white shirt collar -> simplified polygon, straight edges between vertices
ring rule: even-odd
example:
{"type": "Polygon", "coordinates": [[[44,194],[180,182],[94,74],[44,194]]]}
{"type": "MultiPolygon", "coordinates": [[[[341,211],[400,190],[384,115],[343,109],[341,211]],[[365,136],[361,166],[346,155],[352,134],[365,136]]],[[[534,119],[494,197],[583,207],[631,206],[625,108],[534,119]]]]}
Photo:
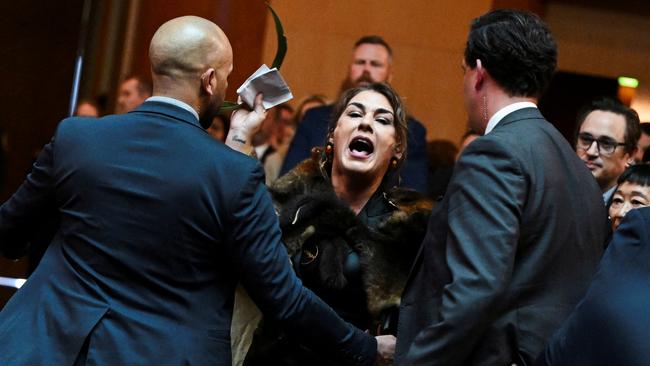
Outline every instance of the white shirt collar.
{"type": "Polygon", "coordinates": [[[603,199],[606,206],[615,192],[617,187],[617,185],[615,185],[609,189],[604,193],[603,194],[603,199]]]}
{"type": "Polygon", "coordinates": [[[490,119],[486,127],[484,135],[486,135],[493,130],[496,126],[504,117],[513,112],[520,109],[532,107],[537,108],[535,104],[531,102],[517,102],[512,104],[511,104],[504,107],[495,113],[490,119]]]}
{"type": "Polygon", "coordinates": [[[171,104],[186,110],[193,114],[198,122],[199,116],[195,109],[186,103],[176,99],[170,97],[162,96],[153,96],[146,99],[145,102],[148,101],[166,103],[171,104]]]}

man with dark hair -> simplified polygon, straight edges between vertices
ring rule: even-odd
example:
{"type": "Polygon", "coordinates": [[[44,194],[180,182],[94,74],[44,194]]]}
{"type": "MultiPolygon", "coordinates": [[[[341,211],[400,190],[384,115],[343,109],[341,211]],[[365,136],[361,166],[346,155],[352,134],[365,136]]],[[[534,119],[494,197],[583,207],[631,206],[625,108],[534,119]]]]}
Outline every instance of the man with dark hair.
{"type": "Polygon", "coordinates": [[[647,156],[648,151],[650,151],[650,122],[644,122],[640,124],[640,131],[641,133],[637,145],[637,150],[634,158],[636,163],[644,162],[648,162],[647,156]]]}
{"type": "Polygon", "coordinates": [[[125,79],[120,86],[119,92],[117,100],[116,113],[119,114],[126,113],[136,108],[152,95],[152,86],[141,77],[139,76],[130,76],[125,79]]]}
{"type": "MultiPolygon", "coordinates": [[[[347,78],[344,84],[344,90],[352,87],[365,85],[375,82],[382,82],[389,83],[392,78],[392,50],[385,40],[378,36],[364,36],[355,43],[347,78]]],[[[324,145],[328,126],[334,106],[330,104],[313,108],[307,111],[303,119],[299,124],[295,135],[290,145],[280,173],[285,174],[299,163],[310,156],[312,147],[324,145]]],[[[426,130],[424,126],[412,116],[408,116],[408,139],[406,159],[401,169],[401,186],[415,189],[423,193],[427,192],[427,175],[426,130]]]]}
{"type": "Polygon", "coordinates": [[[475,19],[471,26],[462,66],[464,70],[464,96],[471,129],[483,135],[467,146],[459,158],[445,196],[430,219],[427,233],[403,294],[398,327],[396,365],[529,365],[542,350],[549,337],[565,318],[585,291],[598,263],[605,240],[606,216],[597,185],[562,135],[541,115],[535,104],[550,80],[556,64],[556,45],[546,25],[536,15],[512,10],[497,10],[475,19]]]}
{"type": "Polygon", "coordinates": [[[594,176],[600,188],[604,202],[608,202],[615,189],[617,179],[627,166],[633,163],[640,134],[639,119],[638,114],[632,109],[627,107],[618,101],[610,98],[600,98],[594,100],[583,107],[579,113],[578,118],[577,136],[575,148],[577,154],[594,176]]]}
{"type": "Polygon", "coordinates": [[[76,117],[61,122],[51,142],[46,146],[20,189],[0,208],[0,254],[14,258],[22,254],[43,210],[55,206],[61,220],[57,231],[36,271],[0,312],[1,365],[231,365],[230,333],[235,287],[240,282],[259,308],[320,351],[337,356],[343,364],[372,365],[377,357],[377,342],[370,336],[348,324],[298,281],[281,239],[281,232],[259,163],[244,154],[251,151],[250,135],[265,116],[261,94],[256,97],[253,111],[235,110],[226,143],[239,153],[216,141],[205,131],[224,100],[233,58],[231,44],[219,26],[205,19],[188,15],[165,22],[154,34],[149,50],[155,95],[129,114],[105,116],[100,120],[76,117]]]}

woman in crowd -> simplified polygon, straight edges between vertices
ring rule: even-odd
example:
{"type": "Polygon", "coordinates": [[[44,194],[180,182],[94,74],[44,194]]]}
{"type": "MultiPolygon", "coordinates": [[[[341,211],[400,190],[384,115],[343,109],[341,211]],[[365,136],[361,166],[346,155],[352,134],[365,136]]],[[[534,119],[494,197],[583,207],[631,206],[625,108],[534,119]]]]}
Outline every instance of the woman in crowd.
{"type": "MultiPolygon", "coordinates": [[[[348,90],[340,98],[335,108],[325,147],[275,182],[271,190],[278,210],[284,240],[296,271],[305,285],[331,306],[346,320],[361,329],[367,329],[374,334],[396,334],[397,308],[412,263],[424,235],[432,203],[415,192],[392,187],[398,182],[399,168],[405,157],[407,138],[405,113],[398,95],[386,84],[372,84],[348,90]]],[[[273,324],[264,321],[257,333],[245,364],[250,365],[267,363],[272,358],[275,364],[303,365],[330,365],[330,361],[317,358],[296,339],[289,339],[273,324]]]]}
{"type": "Polygon", "coordinates": [[[611,221],[612,231],[616,230],[623,218],[629,210],[649,206],[650,204],[650,164],[637,164],[630,167],[623,172],[617,181],[618,185],[615,192],[612,197],[609,208],[609,217],[611,221]]]}
{"type": "Polygon", "coordinates": [[[221,142],[225,142],[227,136],[229,131],[230,123],[229,119],[226,115],[218,114],[213,117],[211,125],[206,130],[212,137],[221,142]]]}

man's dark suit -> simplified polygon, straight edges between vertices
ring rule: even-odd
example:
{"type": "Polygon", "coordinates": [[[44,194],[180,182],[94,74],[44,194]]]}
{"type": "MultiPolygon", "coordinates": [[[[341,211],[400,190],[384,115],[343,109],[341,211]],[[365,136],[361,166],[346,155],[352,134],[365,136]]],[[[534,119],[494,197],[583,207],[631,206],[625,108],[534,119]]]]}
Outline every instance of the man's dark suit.
{"type": "Polygon", "coordinates": [[[358,349],[360,354],[346,354],[349,363],[368,364],[375,358],[374,340],[343,322],[296,279],[281,241],[276,216],[265,186],[262,169],[255,160],[233,151],[210,137],[190,112],[168,103],[147,102],[129,114],[96,119],[72,118],[63,121],[39,158],[31,174],[13,197],[0,208],[0,252],[16,253],[34,225],[33,218],[53,200],[60,214],[61,224],[39,267],[0,313],[1,365],[66,365],[76,364],[124,365],[231,365],[229,335],[235,286],[241,280],[250,295],[268,315],[286,321],[306,337],[333,340],[325,352],[358,349]]]}
{"type": "MultiPolygon", "coordinates": [[[[298,127],[285,158],[280,174],[285,174],[299,163],[309,157],[312,148],[316,146],[323,146],[328,132],[328,125],[334,108],[333,104],[313,108],[307,111],[298,127]]],[[[427,193],[427,174],[428,170],[426,146],[426,129],[420,122],[409,116],[408,125],[407,157],[400,171],[402,179],[400,186],[414,189],[423,193],[427,193]]]]}
{"type": "Polygon", "coordinates": [[[557,333],[553,337],[548,347],[539,360],[539,365],[606,366],[614,365],[637,366],[646,366],[650,364],[650,208],[642,208],[628,213],[617,230],[601,261],[598,272],[586,295],[557,333]]]}
{"type": "Polygon", "coordinates": [[[602,253],[606,217],[597,183],[564,138],[542,116],[536,108],[524,108],[509,114],[489,133],[468,146],[458,162],[444,199],[430,218],[428,231],[403,295],[398,328],[396,365],[505,365],[530,363],[542,350],[546,342],[585,292],[602,253]]]}

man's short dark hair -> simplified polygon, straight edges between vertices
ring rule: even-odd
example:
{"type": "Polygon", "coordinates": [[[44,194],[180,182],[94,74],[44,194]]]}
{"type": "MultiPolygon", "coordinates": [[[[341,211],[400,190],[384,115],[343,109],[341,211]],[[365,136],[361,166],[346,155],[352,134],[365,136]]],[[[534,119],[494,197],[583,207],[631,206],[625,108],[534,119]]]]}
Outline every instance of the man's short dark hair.
{"type": "Polygon", "coordinates": [[[388,44],[382,37],[375,35],[368,35],[370,36],[365,36],[361,38],[355,43],[354,48],[356,48],[361,45],[364,44],[369,44],[380,45],[384,47],[387,51],[390,57],[392,57],[392,50],[390,46],[388,44]]]}
{"type": "Polygon", "coordinates": [[[597,110],[602,111],[609,112],[621,115],[625,118],[626,124],[625,134],[623,143],[625,144],[625,151],[629,153],[633,151],[637,147],[637,143],[640,137],[641,130],[639,117],[637,112],[633,109],[626,106],[618,100],[608,97],[601,97],[596,99],[595,99],[583,106],[578,113],[576,135],[579,133],[580,129],[586,118],[590,113],[597,110]]]}
{"type": "Polygon", "coordinates": [[[473,20],[465,49],[465,63],[472,68],[476,68],[476,60],[480,59],[483,66],[494,80],[511,96],[539,97],[545,90],[551,79],[557,63],[557,49],[556,44],[546,24],[535,14],[513,10],[502,9],[493,11],[473,20]]]}
{"type": "Polygon", "coordinates": [[[129,75],[131,76],[127,76],[124,80],[123,83],[129,80],[135,80],[137,83],[137,88],[139,95],[152,95],[152,84],[142,77],[138,75],[129,75]]]}
{"type": "Polygon", "coordinates": [[[640,122],[640,127],[641,133],[648,135],[650,135],[650,122],[642,122],[641,124],[640,122]]]}

